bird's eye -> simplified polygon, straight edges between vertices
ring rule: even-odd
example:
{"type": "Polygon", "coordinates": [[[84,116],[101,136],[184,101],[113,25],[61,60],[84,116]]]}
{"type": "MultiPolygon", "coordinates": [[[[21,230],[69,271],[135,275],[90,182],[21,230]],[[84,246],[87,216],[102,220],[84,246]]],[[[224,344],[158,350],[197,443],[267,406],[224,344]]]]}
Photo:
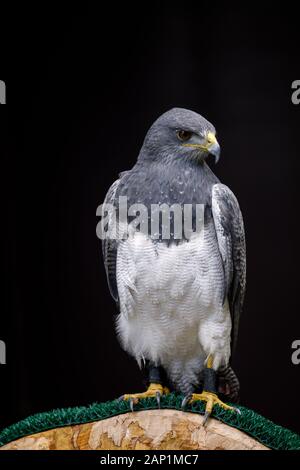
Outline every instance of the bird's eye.
{"type": "Polygon", "coordinates": [[[188,131],[182,130],[178,130],[177,132],[177,136],[180,141],[186,141],[190,139],[192,135],[192,133],[188,131]]]}

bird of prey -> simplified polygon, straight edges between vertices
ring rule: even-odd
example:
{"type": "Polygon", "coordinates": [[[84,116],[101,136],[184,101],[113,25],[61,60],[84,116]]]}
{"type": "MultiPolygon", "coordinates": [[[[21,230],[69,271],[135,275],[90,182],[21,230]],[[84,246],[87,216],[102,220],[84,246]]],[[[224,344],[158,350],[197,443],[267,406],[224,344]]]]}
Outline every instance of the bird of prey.
{"type": "MultiPolygon", "coordinates": [[[[116,239],[107,237],[102,243],[104,261],[110,292],[117,304],[119,312],[116,322],[117,333],[124,349],[134,357],[147,374],[148,386],[146,392],[122,395],[121,399],[130,401],[131,410],[138,400],[145,397],[156,397],[159,403],[162,395],[174,390],[184,394],[183,407],[188,403],[203,399],[206,403],[205,423],[215,404],[227,409],[237,410],[220,400],[233,401],[237,398],[239,386],[238,380],[230,365],[233,350],[237,339],[238,325],[244,298],[246,278],[246,260],[244,226],[241,212],[236,198],[230,189],[219,181],[205,161],[210,154],[219,160],[220,149],[214,126],[198,113],[183,108],[173,108],[160,116],[148,130],[136,163],[131,170],[121,173],[118,180],[113,183],[106,196],[105,203],[117,207],[119,197],[126,197],[128,205],[142,204],[150,210],[154,206],[179,204],[182,208],[185,204],[204,206],[203,219],[203,230],[193,232],[190,237],[175,238],[173,231],[169,237],[140,231],[136,227],[128,231],[128,237],[116,239]]],[[[193,227],[196,214],[193,210],[193,227]]],[[[114,224],[121,224],[116,217],[114,224]]]]}

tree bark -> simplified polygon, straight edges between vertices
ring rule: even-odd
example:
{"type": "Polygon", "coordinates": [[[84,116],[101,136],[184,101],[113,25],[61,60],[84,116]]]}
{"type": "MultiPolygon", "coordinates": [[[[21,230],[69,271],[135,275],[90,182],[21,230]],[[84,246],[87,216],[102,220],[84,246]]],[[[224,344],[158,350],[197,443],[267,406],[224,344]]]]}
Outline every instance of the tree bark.
{"type": "Polygon", "coordinates": [[[248,435],[215,419],[210,418],[206,427],[202,425],[203,416],[186,412],[171,410],[148,410],[146,411],[132,412],[120,415],[96,422],[63,427],[24,437],[3,446],[0,450],[114,450],[136,449],[141,450],[264,450],[268,449],[248,435]]]}

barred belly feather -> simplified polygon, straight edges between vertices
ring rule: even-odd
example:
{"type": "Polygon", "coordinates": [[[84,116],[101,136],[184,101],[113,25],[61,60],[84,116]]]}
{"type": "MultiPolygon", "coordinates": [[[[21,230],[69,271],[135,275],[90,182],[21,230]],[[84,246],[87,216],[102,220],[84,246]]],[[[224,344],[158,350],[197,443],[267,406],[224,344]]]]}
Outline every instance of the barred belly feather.
{"type": "Polygon", "coordinates": [[[155,242],[141,233],[136,232],[127,239],[120,242],[117,259],[117,282],[120,306],[120,313],[117,319],[117,329],[123,348],[141,364],[145,358],[152,360],[155,364],[164,366],[175,388],[184,393],[193,392],[199,381],[199,375],[209,354],[213,355],[214,361],[213,366],[216,370],[221,366],[227,366],[230,358],[230,346],[231,318],[227,298],[223,304],[224,272],[213,221],[211,218],[206,224],[202,233],[194,233],[190,240],[183,240],[178,243],[155,242]]]}

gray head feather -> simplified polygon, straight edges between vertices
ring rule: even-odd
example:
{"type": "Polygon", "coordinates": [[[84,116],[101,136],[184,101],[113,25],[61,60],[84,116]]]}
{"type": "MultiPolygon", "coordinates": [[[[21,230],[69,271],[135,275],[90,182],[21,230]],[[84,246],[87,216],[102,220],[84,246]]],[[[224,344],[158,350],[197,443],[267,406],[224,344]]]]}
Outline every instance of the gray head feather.
{"type": "Polygon", "coordinates": [[[203,150],[195,145],[205,145],[207,141],[207,137],[208,133],[215,135],[216,132],[214,126],[201,115],[193,111],[182,108],[173,108],[160,116],[153,124],[147,133],[139,156],[139,160],[159,160],[163,159],[167,161],[179,158],[189,158],[203,160],[210,152],[203,150]],[[190,138],[183,142],[178,137],[179,131],[185,131],[190,134],[190,138]],[[186,146],[186,144],[192,144],[196,146],[186,146]]]}

